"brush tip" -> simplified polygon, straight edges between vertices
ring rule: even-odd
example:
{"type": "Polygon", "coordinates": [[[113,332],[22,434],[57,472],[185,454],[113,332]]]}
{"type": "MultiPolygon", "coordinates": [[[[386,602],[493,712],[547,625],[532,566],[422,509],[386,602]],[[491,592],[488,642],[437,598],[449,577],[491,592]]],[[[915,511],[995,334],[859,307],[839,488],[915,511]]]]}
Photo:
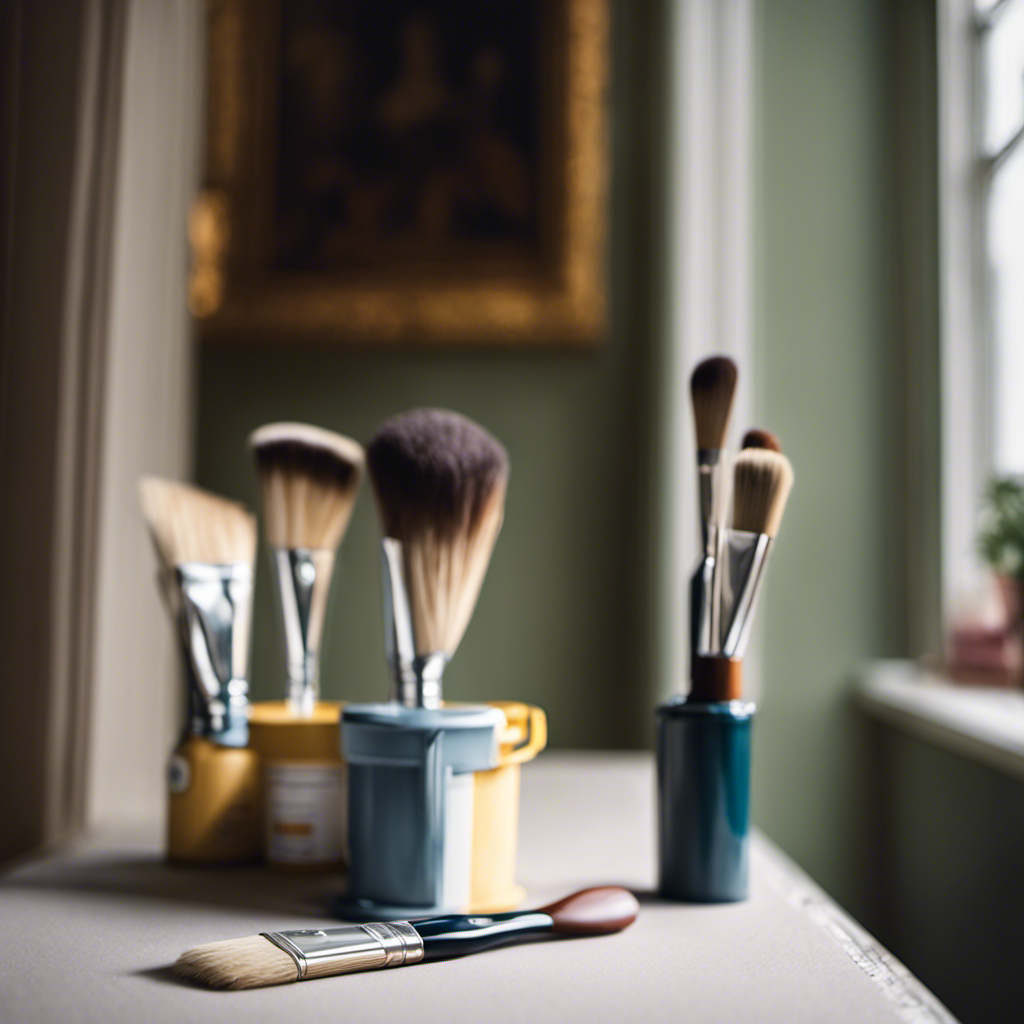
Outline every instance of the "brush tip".
{"type": "Polygon", "coordinates": [[[794,479],[792,467],[787,457],[780,452],[762,448],[746,448],[736,457],[733,470],[733,529],[776,536],[794,479]]]}
{"type": "Polygon", "coordinates": [[[752,428],[746,432],[742,440],[741,449],[765,449],[777,452],[782,452],[782,447],[779,438],[773,433],[764,429],[752,428]]]}
{"type": "Polygon", "coordinates": [[[274,547],[334,550],[345,534],[361,480],[365,457],[362,446],[350,438],[309,424],[282,422],[267,424],[255,430],[249,438],[261,483],[263,515],[268,541],[274,547]]]}
{"type": "Polygon", "coordinates": [[[714,356],[700,362],[693,371],[690,382],[698,448],[702,450],[721,450],[724,446],[739,372],[734,361],[726,356],[714,356]]]}
{"type": "Polygon", "coordinates": [[[287,953],[260,934],[239,939],[219,941],[197,946],[182,953],[173,966],[174,973],[184,979],[205,987],[221,989],[245,989],[293,982],[299,979],[295,962],[287,953]]]}
{"type": "Polygon", "coordinates": [[[218,564],[253,563],[255,559],[256,533],[255,517],[241,504],[187,484],[153,476],[144,476],[138,482],[138,494],[142,511],[164,569],[191,562],[218,564]]]}
{"type": "Polygon", "coordinates": [[[727,356],[717,355],[705,359],[698,363],[691,374],[691,391],[699,391],[714,390],[723,387],[731,391],[735,389],[738,376],[738,368],[734,360],[727,356]]]}
{"type": "Polygon", "coordinates": [[[392,417],[381,426],[367,446],[367,464],[387,535],[398,539],[424,528],[443,536],[473,528],[498,491],[503,491],[508,474],[508,456],[503,446],[483,427],[462,415],[447,409],[417,409],[392,417]]]}
{"type": "Polygon", "coordinates": [[[363,447],[349,437],[309,424],[293,422],[275,422],[258,427],[249,437],[249,443],[257,457],[258,463],[267,458],[291,452],[295,449],[304,449],[333,457],[339,465],[361,468],[364,461],[363,447]]]}

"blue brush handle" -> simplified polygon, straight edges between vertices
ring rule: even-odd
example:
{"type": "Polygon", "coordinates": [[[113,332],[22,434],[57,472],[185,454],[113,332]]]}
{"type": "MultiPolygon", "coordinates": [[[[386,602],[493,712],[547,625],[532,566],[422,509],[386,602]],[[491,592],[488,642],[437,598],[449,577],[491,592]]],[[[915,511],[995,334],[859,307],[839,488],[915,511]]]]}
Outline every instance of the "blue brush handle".
{"type": "Polygon", "coordinates": [[[429,960],[455,957],[474,953],[523,938],[551,933],[555,922],[550,915],[536,910],[489,915],[451,915],[410,922],[424,940],[424,959],[429,960]]]}

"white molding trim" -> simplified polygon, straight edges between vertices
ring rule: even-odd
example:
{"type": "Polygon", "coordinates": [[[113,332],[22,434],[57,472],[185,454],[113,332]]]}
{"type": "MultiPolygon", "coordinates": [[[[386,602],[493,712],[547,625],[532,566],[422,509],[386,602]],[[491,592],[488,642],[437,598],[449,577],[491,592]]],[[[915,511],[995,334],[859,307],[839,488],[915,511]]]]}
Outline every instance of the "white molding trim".
{"type": "Polygon", "coordinates": [[[87,811],[90,825],[116,817],[144,816],[165,800],[164,767],[181,719],[181,669],[172,628],[158,595],[155,561],[138,508],[137,479],[147,472],[188,480],[192,434],[192,330],[186,307],[188,208],[198,188],[204,55],[203,6],[190,0],[130,0],[128,17],[111,279],[110,322],[105,380],[105,417],[99,485],[100,514],[93,697],[87,811]]]}
{"type": "Polygon", "coordinates": [[[986,312],[983,190],[977,122],[977,31],[972,0],[939,0],[937,7],[939,145],[940,328],[942,435],[942,606],[947,618],[960,589],[977,577],[981,565],[975,553],[975,533],[983,488],[992,464],[993,430],[991,403],[983,399],[991,390],[991,350],[986,312]]]}
{"type": "MultiPolygon", "coordinates": [[[[686,590],[697,556],[695,447],[689,395],[689,375],[695,362],[713,352],[730,354],[742,367],[734,423],[746,422],[752,404],[754,208],[755,107],[754,0],[726,0],[712,5],[703,0],[674,0],[669,6],[666,67],[670,80],[667,103],[665,293],[663,336],[656,361],[661,488],[658,555],[661,561],[658,602],[658,697],[680,690],[686,671],[686,590]]],[[[748,675],[756,678],[756,652],[751,652],[748,675]]]]}

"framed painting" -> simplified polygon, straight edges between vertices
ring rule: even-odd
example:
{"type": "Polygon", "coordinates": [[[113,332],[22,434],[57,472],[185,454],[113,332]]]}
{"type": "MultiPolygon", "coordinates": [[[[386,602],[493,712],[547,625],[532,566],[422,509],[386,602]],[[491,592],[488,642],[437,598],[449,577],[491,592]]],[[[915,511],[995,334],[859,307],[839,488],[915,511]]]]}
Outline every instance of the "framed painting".
{"type": "Polygon", "coordinates": [[[605,319],[607,0],[208,0],[208,54],[205,186],[192,211],[190,305],[208,338],[423,343],[590,344],[602,337],[605,319]]]}

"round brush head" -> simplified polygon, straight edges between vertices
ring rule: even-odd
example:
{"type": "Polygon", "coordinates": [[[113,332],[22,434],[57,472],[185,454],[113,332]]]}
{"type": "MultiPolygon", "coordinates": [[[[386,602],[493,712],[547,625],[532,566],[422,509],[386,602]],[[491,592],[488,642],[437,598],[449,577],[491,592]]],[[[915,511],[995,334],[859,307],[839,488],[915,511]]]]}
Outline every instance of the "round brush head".
{"type": "Polygon", "coordinates": [[[733,360],[724,356],[716,356],[704,360],[695,367],[690,382],[697,444],[698,450],[719,450],[724,448],[738,376],[737,366],[733,360]]]}
{"type": "Polygon", "coordinates": [[[419,409],[389,419],[367,445],[367,461],[385,536],[401,541],[409,600],[414,621],[417,654],[454,653],[472,614],[502,521],[509,466],[507,454],[499,442],[478,424],[454,412],[436,409],[419,409]]]}
{"type": "Polygon", "coordinates": [[[503,492],[508,474],[508,456],[501,444],[485,429],[458,413],[437,409],[419,409],[392,418],[382,425],[367,446],[367,462],[386,536],[401,540],[426,531],[444,537],[475,529],[497,493],[503,492]]]}

